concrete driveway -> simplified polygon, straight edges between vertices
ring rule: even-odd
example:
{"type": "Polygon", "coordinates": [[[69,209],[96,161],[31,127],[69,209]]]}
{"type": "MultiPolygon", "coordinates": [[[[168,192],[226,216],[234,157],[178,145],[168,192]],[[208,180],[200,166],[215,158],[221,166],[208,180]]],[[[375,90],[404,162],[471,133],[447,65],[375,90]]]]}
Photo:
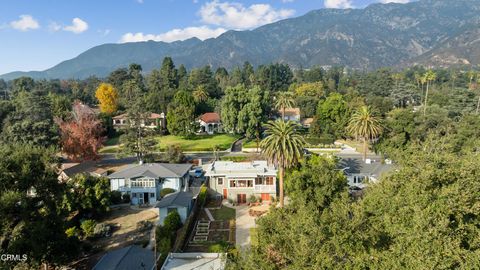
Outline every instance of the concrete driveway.
{"type": "Polygon", "coordinates": [[[249,206],[236,206],[236,245],[242,249],[249,248],[251,240],[250,237],[250,228],[255,228],[255,218],[250,216],[248,212],[249,210],[249,206]]]}

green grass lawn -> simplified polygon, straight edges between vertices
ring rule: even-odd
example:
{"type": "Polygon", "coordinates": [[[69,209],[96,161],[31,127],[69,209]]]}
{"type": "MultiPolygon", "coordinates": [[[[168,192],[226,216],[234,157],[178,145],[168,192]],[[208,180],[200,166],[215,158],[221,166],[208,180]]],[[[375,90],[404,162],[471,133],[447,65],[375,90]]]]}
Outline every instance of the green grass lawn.
{"type": "Polygon", "coordinates": [[[99,153],[105,153],[103,154],[112,153],[117,153],[119,149],[120,145],[119,144],[119,136],[118,136],[111,138],[107,139],[105,143],[104,142],[104,147],[99,150],[99,153]]]}
{"type": "Polygon", "coordinates": [[[168,145],[179,145],[183,151],[212,151],[215,145],[219,146],[221,150],[226,150],[230,148],[233,142],[239,138],[239,136],[223,134],[217,135],[204,135],[196,136],[192,138],[185,138],[178,136],[171,135],[163,136],[157,136],[156,139],[159,143],[159,147],[161,151],[165,150],[168,145]]]}
{"type": "Polygon", "coordinates": [[[258,240],[257,229],[255,228],[251,228],[249,229],[251,240],[251,245],[254,246],[258,246],[258,240]]]}
{"type": "Polygon", "coordinates": [[[104,145],[107,146],[114,146],[119,144],[119,140],[120,136],[115,136],[117,137],[109,138],[107,139],[104,145]]]}
{"type": "Polygon", "coordinates": [[[256,148],[257,146],[257,141],[255,140],[250,140],[248,141],[244,142],[242,146],[244,147],[242,148],[256,148]]]}
{"type": "Polygon", "coordinates": [[[224,206],[220,206],[222,207],[219,209],[210,209],[210,211],[215,220],[228,220],[235,219],[236,214],[236,210],[235,209],[224,206]]]}

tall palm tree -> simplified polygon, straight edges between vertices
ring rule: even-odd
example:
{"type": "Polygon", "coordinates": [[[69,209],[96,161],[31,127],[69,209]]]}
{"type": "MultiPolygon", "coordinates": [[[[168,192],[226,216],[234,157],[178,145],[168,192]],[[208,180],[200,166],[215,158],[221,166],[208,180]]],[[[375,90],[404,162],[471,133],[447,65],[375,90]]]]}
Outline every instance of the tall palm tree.
{"type": "Polygon", "coordinates": [[[204,87],[200,86],[194,91],[193,91],[192,95],[195,101],[195,102],[199,103],[204,101],[208,99],[208,94],[205,90],[204,87]]]}
{"type": "Polygon", "coordinates": [[[279,92],[275,98],[275,107],[276,109],[281,111],[282,113],[282,119],[284,122],[285,118],[285,109],[289,108],[293,108],[295,106],[295,102],[294,98],[293,93],[284,91],[286,92],[279,92]]]}
{"type": "Polygon", "coordinates": [[[428,70],[424,75],[423,79],[426,83],[426,89],[424,103],[424,116],[426,115],[426,111],[428,102],[428,97],[430,82],[434,81],[436,79],[436,75],[432,70],[428,70]]]}
{"type": "Polygon", "coordinates": [[[382,127],[378,118],[374,116],[372,111],[370,107],[366,106],[363,106],[352,115],[346,130],[357,138],[361,138],[363,141],[363,160],[366,160],[368,146],[367,142],[378,137],[382,131],[382,127]]]}
{"type": "Polygon", "coordinates": [[[262,150],[262,154],[266,157],[268,161],[276,165],[279,169],[279,193],[280,207],[284,207],[284,180],[285,170],[294,166],[299,162],[303,155],[303,148],[305,144],[304,138],[297,133],[298,124],[291,121],[282,121],[278,120],[276,121],[270,121],[265,125],[267,137],[261,141],[260,146],[262,150]]]}

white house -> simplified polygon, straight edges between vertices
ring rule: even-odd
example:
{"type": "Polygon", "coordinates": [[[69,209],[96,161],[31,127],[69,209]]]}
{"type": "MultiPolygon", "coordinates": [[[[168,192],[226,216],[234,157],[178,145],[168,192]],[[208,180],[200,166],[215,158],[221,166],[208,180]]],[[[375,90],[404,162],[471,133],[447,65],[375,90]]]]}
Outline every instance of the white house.
{"type": "Polygon", "coordinates": [[[339,168],[344,171],[347,178],[348,183],[349,187],[352,187],[362,189],[366,187],[370,183],[374,183],[378,181],[382,175],[391,171],[395,167],[391,164],[382,163],[379,159],[368,159],[364,161],[360,156],[353,156],[349,157],[345,156],[344,157],[340,157],[339,168]]]}
{"type": "MultiPolygon", "coordinates": [[[[302,122],[301,121],[301,113],[300,108],[285,108],[284,120],[287,121],[292,121],[298,123],[302,122]]],[[[278,118],[281,118],[282,111],[279,111],[280,117],[278,118]]]]}
{"type": "Polygon", "coordinates": [[[140,204],[155,204],[160,198],[160,191],[165,188],[171,188],[177,191],[184,191],[188,189],[189,171],[193,165],[189,164],[145,163],[145,164],[134,165],[109,175],[110,182],[112,191],[118,190],[123,193],[129,194],[131,199],[131,203],[135,205],[140,204]]]}
{"type": "Polygon", "coordinates": [[[226,260],[226,254],[218,253],[169,253],[160,270],[225,270],[226,260]]]}
{"type": "MultiPolygon", "coordinates": [[[[166,127],[166,118],[164,113],[159,114],[155,113],[149,113],[146,119],[141,120],[141,126],[143,127],[152,129],[157,128],[162,128],[162,129],[166,127]]],[[[120,115],[114,116],[112,119],[113,123],[113,127],[118,130],[126,127],[130,124],[130,120],[128,116],[128,114],[122,114],[120,115]]]]}
{"type": "Polygon", "coordinates": [[[276,177],[277,171],[274,166],[270,165],[265,161],[240,162],[224,161],[217,161],[206,166],[206,171],[205,175],[209,182],[210,189],[225,199],[230,199],[238,203],[246,203],[248,198],[253,194],[264,201],[270,201],[272,197],[276,197],[277,191],[276,177]]]}
{"type": "Polygon", "coordinates": [[[182,223],[184,223],[190,214],[193,206],[193,194],[189,192],[178,191],[178,192],[168,194],[157,203],[155,207],[158,208],[159,214],[159,225],[164,225],[164,221],[166,217],[169,213],[173,211],[177,211],[181,219],[182,223]]]}
{"type": "Polygon", "coordinates": [[[206,133],[210,135],[217,133],[222,132],[222,126],[220,117],[218,113],[213,112],[209,112],[204,114],[199,117],[198,122],[200,126],[200,130],[198,131],[201,133],[206,133]]]}

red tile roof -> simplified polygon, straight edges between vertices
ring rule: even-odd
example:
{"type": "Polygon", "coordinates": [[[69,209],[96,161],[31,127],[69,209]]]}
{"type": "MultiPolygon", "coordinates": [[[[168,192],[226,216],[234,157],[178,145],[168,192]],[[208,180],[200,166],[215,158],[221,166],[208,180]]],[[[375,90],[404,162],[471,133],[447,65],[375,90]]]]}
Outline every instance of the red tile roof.
{"type": "Polygon", "coordinates": [[[220,118],[219,114],[214,112],[209,112],[211,113],[206,113],[200,116],[200,120],[201,120],[206,123],[218,123],[220,122],[220,118]]]}

